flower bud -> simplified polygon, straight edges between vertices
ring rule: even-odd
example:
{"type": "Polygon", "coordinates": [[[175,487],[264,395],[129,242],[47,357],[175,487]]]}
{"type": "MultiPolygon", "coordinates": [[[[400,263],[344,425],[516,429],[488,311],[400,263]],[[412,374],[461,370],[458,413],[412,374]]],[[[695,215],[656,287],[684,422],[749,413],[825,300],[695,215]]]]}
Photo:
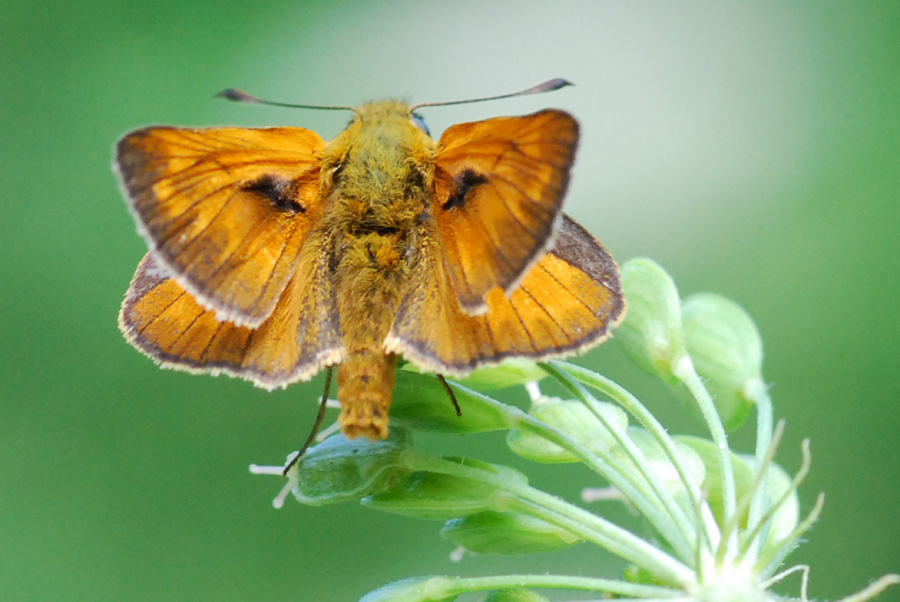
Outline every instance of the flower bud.
{"type": "Polygon", "coordinates": [[[392,426],[397,425],[413,429],[440,432],[471,433],[507,429],[512,424],[508,407],[488,397],[464,388],[455,387],[453,391],[461,410],[462,415],[458,416],[451,399],[441,383],[434,375],[416,373],[404,369],[396,372],[392,403],[390,413],[392,426]]]}
{"type": "Polygon", "coordinates": [[[493,390],[538,381],[548,375],[533,361],[523,358],[508,358],[498,365],[481,367],[476,369],[466,377],[454,379],[462,385],[480,390],[493,390]]]}
{"type": "Polygon", "coordinates": [[[752,388],[762,384],[762,342],[758,331],[752,319],[746,311],[733,301],[720,295],[705,293],[691,296],[683,303],[681,311],[684,323],[685,345],[697,372],[703,378],[726,428],[731,429],[738,427],[746,418],[753,404],[752,388]]]}
{"type": "MultiPolygon", "coordinates": [[[[535,404],[529,412],[533,417],[566,434],[592,451],[598,454],[603,454],[615,444],[613,436],[589,408],[579,401],[545,397],[543,402],[535,404]]],[[[538,462],[553,463],[578,462],[579,458],[530,430],[522,429],[511,431],[507,437],[507,443],[513,452],[527,459],[538,462]]],[[[628,423],[627,414],[616,405],[606,402],[592,402],[593,409],[615,427],[624,430],[628,423]]]]}
{"type": "MultiPolygon", "coordinates": [[[[382,511],[416,518],[445,520],[501,507],[504,494],[494,485],[477,480],[436,472],[418,471],[413,473],[401,484],[388,491],[364,498],[361,504],[382,511]]],[[[515,469],[471,459],[454,459],[447,460],[491,473],[493,477],[512,481],[518,485],[527,484],[527,477],[515,469]]]]}
{"type": "Polygon", "coordinates": [[[451,591],[452,580],[442,577],[433,576],[431,577],[419,577],[400,580],[385,585],[366,594],[359,602],[451,602],[457,598],[456,593],[448,596],[442,596],[446,592],[451,591]]]}
{"type": "MultiPolygon", "coordinates": [[[[642,453],[646,461],[646,465],[667,490],[675,497],[687,503],[687,492],[678,472],[660,444],[653,435],[644,429],[636,426],[627,428],[627,436],[642,453]]],[[[675,451],[677,455],[678,461],[691,483],[693,490],[698,493],[703,482],[706,472],[703,460],[691,447],[675,440],[675,451]]],[[[613,451],[613,455],[626,467],[633,471],[637,470],[632,461],[623,448],[617,446],[613,451]]]]}
{"type": "Polygon", "coordinates": [[[671,373],[673,364],[684,355],[683,333],[678,292],[672,279],[663,268],[651,260],[642,258],[629,261],[622,270],[622,284],[628,308],[624,321],[616,330],[616,338],[624,347],[629,356],[643,369],[671,384],[676,384],[680,381],[671,373]]]}
{"type": "MultiPolygon", "coordinates": [[[[717,447],[712,441],[692,436],[680,435],[673,438],[678,442],[685,444],[694,450],[703,462],[705,469],[705,476],[702,486],[708,493],[708,501],[711,509],[718,523],[723,526],[724,508],[722,490],[722,480],[717,447]]],[[[731,452],[731,463],[734,474],[735,490],[738,499],[746,495],[751,495],[754,478],[753,472],[741,456],[731,452]]]]}
{"type": "Polygon", "coordinates": [[[390,437],[386,440],[370,441],[363,438],[348,440],[342,435],[331,436],[322,443],[310,448],[300,464],[298,485],[293,489],[293,493],[300,502],[311,505],[321,505],[360,499],[365,496],[387,490],[404,480],[410,474],[402,465],[401,456],[407,445],[408,435],[402,429],[392,428],[390,437]]]}
{"type": "Polygon", "coordinates": [[[498,554],[522,554],[556,550],[578,543],[582,541],[578,536],[567,530],[537,518],[516,512],[501,512],[487,511],[447,521],[441,531],[441,535],[472,552],[498,554]]]}

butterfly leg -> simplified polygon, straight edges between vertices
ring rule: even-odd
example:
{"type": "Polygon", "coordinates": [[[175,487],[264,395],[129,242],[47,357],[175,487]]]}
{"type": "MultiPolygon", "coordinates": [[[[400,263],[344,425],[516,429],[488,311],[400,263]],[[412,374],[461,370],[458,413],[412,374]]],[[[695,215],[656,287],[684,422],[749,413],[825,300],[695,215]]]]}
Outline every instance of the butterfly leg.
{"type": "Polygon", "coordinates": [[[453,392],[443,375],[437,374],[437,377],[443,386],[449,397],[455,409],[457,416],[460,417],[462,416],[462,412],[453,392]]]}
{"type": "Polygon", "coordinates": [[[316,419],[307,439],[299,451],[284,469],[282,474],[286,476],[289,470],[300,461],[314,440],[318,432],[323,421],[332,378],[333,366],[326,367],[325,385],[320,407],[316,419]]]}

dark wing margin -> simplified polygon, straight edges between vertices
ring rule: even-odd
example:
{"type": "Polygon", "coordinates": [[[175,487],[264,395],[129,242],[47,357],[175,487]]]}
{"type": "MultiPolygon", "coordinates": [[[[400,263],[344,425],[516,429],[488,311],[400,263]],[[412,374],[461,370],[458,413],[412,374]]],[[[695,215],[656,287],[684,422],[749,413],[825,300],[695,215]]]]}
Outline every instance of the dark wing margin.
{"type": "Polygon", "coordinates": [[[124,300],[119,317],[119,327],[128,342],[162,366],[195,373],[226,374],[244,379],[266,389],[284,387],[293,382],[310,379],[323,367],[341,362],[346,354],[338,326],[336,306],[327,281],[323,282],[320,270],[314,270],[303,291],[298,280],[291,280],[270,317],[255,329],[217,319],[214,311],[205,309],[158,265],[153,255],[148,253],[140,264],[124,300]]]}

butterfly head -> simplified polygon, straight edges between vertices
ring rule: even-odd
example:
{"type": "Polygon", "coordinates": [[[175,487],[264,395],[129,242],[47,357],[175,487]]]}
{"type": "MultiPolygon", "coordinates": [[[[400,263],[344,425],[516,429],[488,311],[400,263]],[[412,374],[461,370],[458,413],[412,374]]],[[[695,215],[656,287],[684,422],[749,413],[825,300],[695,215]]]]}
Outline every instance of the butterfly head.
{"type": "Polygon", "coordinates": [[[329,145],[329,150],[342,162],[348,153],[356,154],[361,152],[374,158],[379,157],[384,160],[395,151],[403,153],[417,164],[423,164],[432,158],[435,145],[422,118],[413,113],[408,103],[397,100],[384,100],[365,104],[355,109],[353,118],[345,129],[329,145]]]}
{"type": "Polygon", "coordinates": [[[384,100],[365,104],[355,109],[355,116],[351,123],[369,124],[380,127],[387,123],[394,122],[397,127],[405,128],[411,125],[424,134],[430,137],[430,132],[422,117],[414,112],[408,103],[397,100],[384,100]]]}

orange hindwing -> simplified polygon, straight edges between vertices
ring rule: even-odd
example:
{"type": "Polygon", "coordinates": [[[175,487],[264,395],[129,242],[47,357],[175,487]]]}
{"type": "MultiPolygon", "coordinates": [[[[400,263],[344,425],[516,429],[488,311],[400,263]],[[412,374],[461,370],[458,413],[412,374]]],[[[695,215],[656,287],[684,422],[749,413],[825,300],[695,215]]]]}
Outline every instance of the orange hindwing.
{"type": "Polygon", "coordinates": [[[152,254],[147,254],[141,262],[129,288],[119,316],[119,325],[128,342],[165,367],[197,372],[225,373],[252,381],[258,386],[271,389],[310,378],[325,366],[341,362],[345,355],[331,285],[320,265],[298,272],[289,283],[270,316],[256,329],[219,320],[214,311],[205,309],[158,265],[152,254]]]}
{"type": "Polygon", "coordinates": [[[443,269],[441,249],[437,246],[423,253],[414,276],[414,288],[401,306],[386,344],[388,350],[402,355],[425,370],[445,374],[464,374],[479,366],[497,363],[508,357],[528,357],[536,360],[570,355],[602,342],[623,316],[624,304],[617,266],[605,249],[577,223],[564,216],[555,246],[526,275],[520,286],[508,296],[499,287],[491,290],[486,299],[487,310],[484,316],[468,316],[454,301],[452,279],[443,269]]]}

